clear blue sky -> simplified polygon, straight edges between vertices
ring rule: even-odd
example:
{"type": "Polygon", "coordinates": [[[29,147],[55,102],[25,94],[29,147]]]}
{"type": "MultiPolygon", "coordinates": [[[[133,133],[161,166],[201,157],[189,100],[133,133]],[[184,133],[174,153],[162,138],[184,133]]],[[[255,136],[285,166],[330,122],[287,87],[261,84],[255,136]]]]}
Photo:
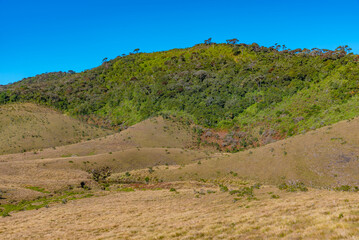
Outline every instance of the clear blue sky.
{"type": "Polygon", "coordinates": [[[0,0],[0,85],[45,72],[75,70],[76,72],[95,67],[106,57],[112,58],[139,48],[144,52],[149,52],[188,47],[212,37],[214,42],[223,42],[229,38],[238,38],[240,42],[249,43],[256,42],[261,45],[270,46],[275,43],[284,44],[290,48],[326,48],[333,49],[340,45],[350,45],[355,53],[359,53],[359,0],[321,0],[281,1],[255,0],[219,1],[155,0],[151,1],[131,0],[126,1],[118,0],[60,0],[0,0]]]}

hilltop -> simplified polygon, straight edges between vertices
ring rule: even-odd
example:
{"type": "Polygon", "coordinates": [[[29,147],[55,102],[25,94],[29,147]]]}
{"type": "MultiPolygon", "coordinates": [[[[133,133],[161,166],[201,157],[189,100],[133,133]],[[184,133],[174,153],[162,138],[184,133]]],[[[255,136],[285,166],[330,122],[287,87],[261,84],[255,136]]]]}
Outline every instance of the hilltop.
{"type": "Polygon", "coordinates": [[[226,131],[231,139],[221,147],[223,140],[218,142],[213,139],[205,139],[210,145],[217,143],[222,150],[236,151],[246,148],[261,145],[353,117],[358,115],[359,111],[358,99],[359,73],[358,56],[351,53],[347,46],[340,47],[333,51],[324,49],[287,49],[283,46],[263,47],[256,44],[239,44],[232,42],[228,44],[200,44],[190,48],[151,53],[133,53],[104,62],[99,67],[79,73],[65,72],[42,74],[7,86],[0,95],[0,103],[19,101],[29,101],[49,105],[90,123],[116,129],[122,129],[161,113],[186,117],[195,123],[207,128],[226,131]]]}

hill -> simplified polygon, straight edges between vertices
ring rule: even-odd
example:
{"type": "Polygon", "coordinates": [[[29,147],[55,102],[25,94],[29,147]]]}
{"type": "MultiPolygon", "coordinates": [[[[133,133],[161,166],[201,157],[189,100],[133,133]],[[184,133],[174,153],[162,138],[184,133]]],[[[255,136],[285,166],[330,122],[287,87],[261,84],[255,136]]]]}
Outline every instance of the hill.
{"type": "Polygon", "coordinates": [[[283,46],[263,47],[255,43],[250,45],[246,44],[201,44],[185,49],[175,49],[163,52],[130,54],[106,61],[99,67],[79,73],[70,72],[49,73],[26,79],[8,86],[0,94],[0,103],[19,101],[30,101],[49,105],[94,124],[115,128],[125,128],[160,113],[184,116],[198,124],[211,129],[224,130],[229,134],[229,141],[222,146],[223,141],[218,142],[210,139],[204,140],[213,145],[217,143],[222,150],[235,151],[260,145],[327,125],[356,116],[359,112],[358,99],[359,73],[358,56],[351,53],[347,46],[340,47],[333,51],[324,49],[287,49],[283,46]]]}
{"type": "MultiPolygon", "coordinates": [[[[175,168],[171,169],[162,169],[153,173],[154,177],[165,181],[188,180],[208,180],[222,178],[229,180],[238,178],[253,180],[270,184],[278,185],[284,183],[303,183],[308,186],[316,187],[333,188],[344,186],[359,186],[359,141],[356,133],[359,131],[359,117],[351,120],[342,121],[336,124],[303,134],[273,143],[257,148],[233,154],[222,154],[200,164],[190,164],[180,169],[175,168]]],[[[138,175],[141,176],[147,175],[139,170],[138,175]]],[[[134,177],[138,176],[133,174],[134,177]]]]}
{"type": "Polygon", "coordinates": [[[0,105],[0,130],[1,134],[0,139],[0,154],[6,154],[34,150],[65,145],[90,139],[102,137],[113,132],[95,127],[74,119],[59,112],[48,108],[29,103],[25,103],[23,104],[14,104],[0,105]]]}
{"type": "Polygon", "coordinates": [[[35,196],[42,195],[37,191],[32,191],[27,188],[33,186],[51,191],[64,191],[69,185],[79,186],[81,182],[96,186],[96,182],[92,180],[91,171],[109,167],[112,174],[139,169],[150,168],[162,165],[179,165],[192,163],[209,157],[207,152],[191,150],[194,145],[195,137],[191,127],[179,121],[157,117],[141,122],[119,133],[78,143],[44,149],[36,152],[28,152],[4,155],[0,155],[0,189],[7,191],[5,202],[13,200],[26,199],[31,199],[35,196]]]}
{"type": "Polygon", "coordinates": [[[165,119],[161,117],[155,117],[141,122],[130,127],[120,132],[98,138],[64,146],[58,146],[45,149],[35,152],[27,152],[0,156],[0,160],[5,161],[15,161],[16,159],[27,160],[53,158],[87,156],[94,156],[98,154],[107,154],[110,152],[115,152],[129,149],[148,148],[158,148],[169,149],[171,148],[186,149],[192,148],[195,144],[196,136],[193,132],[192,127],[182,122],[171,119],[165,119]]]}
{"type": "Polygon", "coordinates": [[[306,238],[311,239],[350,238],[359,234],[357,226],[358,212],[358,190],[359,179],[358,170],[359,142],[355,134],[359,129],[359,118],[340,122],[336,124],[253,149],[236,153],[219,153],[197,149],[198,127],[180,119],[157,117],[136,124],[120,133],[74,144],[46,149],[35,154],[28,152],[0,156],[0,216],[0,236],[7,239],[30,238],[44,238],[80,239],[97,237],[101,238],[152,239],[178,239],[253,238],[284,239],[306,238]],[[67,230],[54,231],[54,225],[67,230]]]}
{"type": "Polygon", "coordinates": [[[187,49],[176,49],[164,52],[132,54],[104,62],[101,66],[81,73],[65,72],[43,74],[0,88],[0,149],[6,154],[0,155],[0,216],[0,238],[12,239],[27,238],[53,238],[70,239],[74,238],[179,239],[279,239],[331,239],[354,238],[358,235],[359,203],[357,195],[359,191],[359,142],[356,134],[359,130],[359,103],[358,99],[359,79],[358,56],[349,53],[348,47],[341,47],[333,51],[317,49],[304,49],[288,50],[283,46],[261,47],[256,44],[201,44],[187,49]],[[95,127],[93,125],[122,130],[116,132],[95,127]]]}
{"type": "Polygon", "coordinates": [[[1,173],[0,188],[7,189],[16,188],[8,198],[17,199],[29,190],[25,186],[36,186],[52,191],[59,191],[65,189],[68,185],[77,186],[82,182],[96,187],[97,183],[92,178],[91,171],[107,169],[111,172],[109,182],[145,182],[146,178],[151,182],[195,181],[212,183],[218,181],[233,183],[244,181],[255,181],[272,185],[300,183],[313,187],[335,188],[345,186],[359,186],[359,180],[358,170],[359,143],[355,133],[359,130],[359,118],[348,121],[343,121],[336,124],[250,150],[236,153],[217,153],[212,151],[196,149],[196,135],[191,128],[182,122],[157,117],[144,121],[116,134],[84,142],[53,148],[45,149],[36,153],[28,152],[0,156],[1,173]]]}

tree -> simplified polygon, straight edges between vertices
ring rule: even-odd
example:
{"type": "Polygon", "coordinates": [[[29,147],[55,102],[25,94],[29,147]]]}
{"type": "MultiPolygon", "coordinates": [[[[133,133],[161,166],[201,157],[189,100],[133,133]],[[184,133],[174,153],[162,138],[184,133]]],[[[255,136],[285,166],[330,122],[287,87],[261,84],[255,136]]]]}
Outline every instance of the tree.
{"type": "Polygon", "coordinates": [[[235,38],[231,39],[226,40],[227,44],[235,44],[239,42],[239,40],[235,38]]]}
{"type": "Polygon", "coordinates": [[[0,104],[3,104],[7,102],[8,101],[8,97],[6,93],[7,92],[1,92],[0,95],[0,104]]]}
{"type": "Polygon", "coordinates": [[[208,39],[203,42],[207,45],[208,45],[212,44],[211,40],[213,39],[211,38],[208,39]]]}
{"type": "Polygon", "coordinates": [[[103,59],[102,62],[103,63],[107,62],[108,60],[107,56],[106,58],[103,59]]]}
{"type": "Polygon", "coordinates": [[[133,50],[133,53],[138,53],[140,49],[138,48],[137,48],[133,50]]]}

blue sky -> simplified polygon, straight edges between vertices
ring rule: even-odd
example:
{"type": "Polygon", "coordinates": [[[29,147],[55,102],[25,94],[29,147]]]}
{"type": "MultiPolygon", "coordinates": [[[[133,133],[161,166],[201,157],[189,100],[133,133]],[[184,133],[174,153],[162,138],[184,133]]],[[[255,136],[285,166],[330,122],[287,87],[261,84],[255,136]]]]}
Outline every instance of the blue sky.
{"type": "Polygon", "coordinates": [[[98,66],[105,57],[112,58],[140,47],[142,52],[149,52],[179,48],[189,47],[210,37],[216,42],[224,42],[229,38],[238,38],[240,42],[249,43],[255,42],[261,45],[270,46],[276,43],[284,44],[290,48],[326,48],[333,49],[340,45],[350,45],[355,53],[359,53],[359,0],[343,0],[339,1],[325,0],[280,1],[276,0],[216,1],[186,1],[157,0],[151,1],[132,0],[128,1],[116,0],[63,0],[59,1],[21,0],[0,0],[0,84],[18,81],[25,77],[33,76],[44,72],[73,70],[77,72],[98,66]]]}

